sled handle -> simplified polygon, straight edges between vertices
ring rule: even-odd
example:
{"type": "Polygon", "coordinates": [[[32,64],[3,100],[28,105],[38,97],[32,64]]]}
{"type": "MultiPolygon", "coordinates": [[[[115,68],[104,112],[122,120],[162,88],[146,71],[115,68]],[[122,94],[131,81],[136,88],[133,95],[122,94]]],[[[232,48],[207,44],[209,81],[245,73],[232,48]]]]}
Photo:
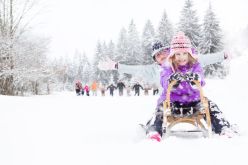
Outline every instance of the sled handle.
{"type": "Polygon", "coordinates": [[[209,137],[211,137],[212,128],[211,121],[210,112],[207,98],[205,96],[204,98],[203,91],[202,87],[199,81],[194,80],[193,82],[195,83],[198,88],[200,92],[200,94],[201,102],[204,107],[205,112],[206,116],[207,125],[209,130],[208,129],[209,137]]]}
{"type": "Polygon", "coordinates": [[[177,82],[177,80],[173,80],[168,86],[166,94],[166,100],[165,100],[163,105],[165,110],[168,108],[169,110],[170,108],[170,96],[171,90],[173,87],[177,82]]]}

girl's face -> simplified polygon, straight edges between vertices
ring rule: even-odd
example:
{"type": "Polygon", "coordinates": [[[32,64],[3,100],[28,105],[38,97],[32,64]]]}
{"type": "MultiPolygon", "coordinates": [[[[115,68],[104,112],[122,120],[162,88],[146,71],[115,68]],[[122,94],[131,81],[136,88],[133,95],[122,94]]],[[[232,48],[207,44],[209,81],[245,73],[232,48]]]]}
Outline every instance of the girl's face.
{"type": "Polygon", "coordinates": [[[180,66],[186,65],[189,61],[189,56],[188,52],[182,52],[178,53],[175,53],[175,62],[180,66]]]}
{"type": "Polygon", "coordinates": [[[155,59],[158,64],[161,65],[163,64],[168,56],[166,52],[162,51],[161,52],[156,55],[155,54],[155,59]]]}

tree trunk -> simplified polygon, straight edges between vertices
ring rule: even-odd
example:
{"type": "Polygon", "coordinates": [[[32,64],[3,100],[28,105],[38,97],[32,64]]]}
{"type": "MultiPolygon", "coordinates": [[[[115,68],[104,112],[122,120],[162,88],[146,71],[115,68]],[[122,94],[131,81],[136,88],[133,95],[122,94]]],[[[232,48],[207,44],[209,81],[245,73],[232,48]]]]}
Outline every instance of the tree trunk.
{"type": "Polygon", "coordinates": [[[50,92],[50,84],[48,80],[47,82],[47,93],[49,96],[50,92]]]}
{"type": "Polygon", "coordinates": [[[13,80],[13,76],[7,76],[9,77],[5,77],[0,80],[0,84],[2,89],[1,89],[0,93],[4,95],[14,95],[14,89],[13,80]]]}

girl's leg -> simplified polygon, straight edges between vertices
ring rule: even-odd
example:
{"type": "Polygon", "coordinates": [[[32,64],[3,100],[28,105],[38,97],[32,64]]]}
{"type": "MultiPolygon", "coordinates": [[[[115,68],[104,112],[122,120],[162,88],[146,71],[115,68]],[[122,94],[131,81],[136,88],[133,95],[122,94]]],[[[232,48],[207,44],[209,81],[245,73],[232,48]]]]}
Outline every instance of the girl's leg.
{"type": "Polygon", "coordinates": [[[226,120],[223,114],[215,103],[210,100],[208,101],[209,105],[210,114],[212,126],[213,133],[214,131],[216,134],[220,134],[222,132],[223,128],[228,128],[230,127],[230,123],[226,120]]]}
{"type": "Polygon", "coordinates": [[[147,129],[146,134],[150,134],[148,133],[153,132],[155,131],[159,133],[161,137],[163,133],[162,123],[163,125],[163,111],[161,111],[158,107],[156,111],[153,115],[152,118],[148,121],[146,125],[147,129]]]}

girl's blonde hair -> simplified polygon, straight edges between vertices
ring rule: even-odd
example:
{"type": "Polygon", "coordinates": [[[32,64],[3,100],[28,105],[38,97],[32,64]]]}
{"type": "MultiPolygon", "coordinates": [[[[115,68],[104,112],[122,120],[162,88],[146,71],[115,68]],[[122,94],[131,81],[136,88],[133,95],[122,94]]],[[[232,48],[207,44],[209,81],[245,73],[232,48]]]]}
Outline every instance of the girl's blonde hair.
{"type": "MultiPolygon", "coordinates": [[[[197,59],[193,57],[192,56],[189,52],[188,54],[189,58],[189,62],[188,63],[191,68],[197,61],[197,59]]],[[[171,62],[172,66],[174,69],[174,71],[177,71],[178,69],[178,65],[176,61],[175,60],[175,53],[171,58],[171,62]]]]}

